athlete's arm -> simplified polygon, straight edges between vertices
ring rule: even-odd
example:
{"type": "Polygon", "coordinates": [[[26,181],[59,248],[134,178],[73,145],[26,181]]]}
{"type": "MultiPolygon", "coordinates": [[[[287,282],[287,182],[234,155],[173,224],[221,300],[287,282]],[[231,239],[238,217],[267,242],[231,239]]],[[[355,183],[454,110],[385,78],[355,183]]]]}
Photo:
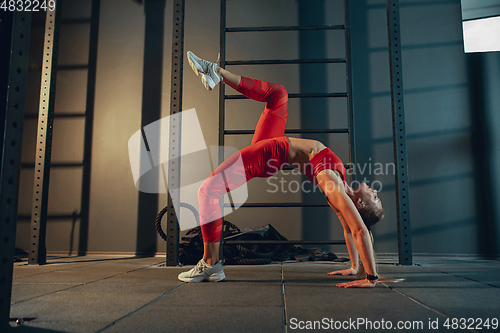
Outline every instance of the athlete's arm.
{"type": "Polygon", "coordinates": [[[330,275],[356,275],[358,271],[359,267],[359,260],[358,253],[353,240],[351,231],[340,211],[331,204],[329,200],[327,201],[331,207],[336,213],[343,227],[344,232],[344,236],[350,259],[351,263],[351,267],[349,269],[334,271],[326,274],[330,275]]]}
{"type": "Polygon", "coordinates": [[[344,227],[344,236],[349,255],[351,262],[351,269],[353,270],[352,275],[355,275],[359,269],[359,256],[352,235],[351,231],[344,219],[343,215],[340,212],[336,214],[344,227]]]}
{"type": "MultiPolygon", "coordinates": [[[[376,275],[375,262],[373,252],[373,247],[369,233],[359,213],[351,199],[347,195],[344,190],[341,178],[332,170],[324,170],[317,175],[317,180],[323,191],[327,196],[329,201],[342,215],[346,224],[349,228],[351,232],[353,241],[362,262],[367,273],[371,275],[376,275]]],[[[340,284],[337,286],[351,287],[355,286],[360,287],[374,286],[375,283],[367,285],[367,280],[353,281],[358,283],[340,284]]]]}

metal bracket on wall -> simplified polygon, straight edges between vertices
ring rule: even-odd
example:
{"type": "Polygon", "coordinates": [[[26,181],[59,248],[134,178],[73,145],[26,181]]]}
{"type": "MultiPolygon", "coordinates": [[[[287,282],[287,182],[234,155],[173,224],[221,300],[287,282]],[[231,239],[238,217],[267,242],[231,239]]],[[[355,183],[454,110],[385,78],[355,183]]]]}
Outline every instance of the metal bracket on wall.
{"type": "Polygon", "coordinates": [[[399,0],[386,0],[389,46],[392,110],[393,132],[394,155],[396,170],[395,178],[396,186],[396,196],[399,262],[402,265],[412,265],[412,254],[410,220],[409,199],[409,193],[407,153],[407,145],[405,125],[404,100],[403,88],[402,67],[401,42],[400,33],[399,0]]]}
{"type": "Polygon", "coordinates": [[[55,2],[55,7],[53,11],[48,10],[46,15],[41,82],[37,138],[35,161],[34,189],[33,198],[31,222],[31,230],[29,258],[29,264],[46,264],[46,244],[45,244],[49,187],[51,152],[55,98],[57,62],[59,45],[59,34],[61,18],[61,0],[55,2]]]}
{"type": "Polygon", "coordinates": [[[168,179],[167,183],[170,190],[167,191],[168,201],[167,208],[167,238],[166,261],[166,266],[174,266],[178,265],[179,240],[179,231],[178,214],[180,213],[175,211],[174,207],[180,207],[180,175],[181,129],[182,93],[183,48],[184,34],[184,14],[185,0],[174,0],[173,9],[173,23],[172,56],[171,91],[169,153],[173,157],[168,163],[168,179]]]}
{"type": "Polygon", "coordinates": [[[9,321],[12,285],[13,263],[15,248],[20,169],[26,94],[29,52],[31,21],[31,12],[13,12],[13,18],[10,63],[7,94],[7,104],[0,107],[6,111],[5,116],[4,132],[3,149],[0,174],[0,233],[1,237],[0,248],[0,331],[9,328],[9,321]]]}

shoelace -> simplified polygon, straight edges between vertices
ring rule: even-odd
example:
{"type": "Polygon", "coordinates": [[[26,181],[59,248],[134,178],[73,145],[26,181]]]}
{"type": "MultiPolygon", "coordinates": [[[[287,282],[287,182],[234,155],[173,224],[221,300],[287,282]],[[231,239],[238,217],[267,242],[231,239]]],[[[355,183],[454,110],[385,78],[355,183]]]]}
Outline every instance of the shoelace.
{"type": "Polygon", "coordinates": [[[216,61],[211,64],[211,66],[209,66],[209,73],[207,73],[211,76],[210,70],[211,71],[217,76],[218,76],[221,82],[223,81],[223,77],[216,72],[215,68],[220,59],[220,53],[218,53],[218,57],[216,61]]]}
{"type": "MultiPolygon", "coordinates": [[[[202,59],[199,59],[202,61],[208,64],[207,67],[209,71],[211,71],[209,70],[213,67],[214,63],[216,66],[220,58],[220,53],[218,53],[218,57],[216,61],[214,62],[210,62],[206,60],[202,59]]],[[[207,74],[209,74],[208,72],[207,74]]]]}
{"type": "Polygon", "coordinates": [[[190,275],[192,277],[195,272],[199,272],[201,273],[204,269],[203,264],[200,262],[198,262],[198,263],[194,268],[190,275]]]}

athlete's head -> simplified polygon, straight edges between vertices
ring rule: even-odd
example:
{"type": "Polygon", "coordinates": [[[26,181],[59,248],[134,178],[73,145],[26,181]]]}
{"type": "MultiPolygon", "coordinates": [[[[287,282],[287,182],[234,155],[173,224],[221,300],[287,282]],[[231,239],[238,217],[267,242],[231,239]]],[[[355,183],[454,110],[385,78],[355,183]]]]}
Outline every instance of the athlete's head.
{"type": "Polygon", "coordinates": [[[384,212],[381,200],[378,196],[377,190],[372,189],[365,183],[361,183],[358,188],[354,193],[353,200],[366,226],[369,228],[381,220],[384,216],[384,212]]]}

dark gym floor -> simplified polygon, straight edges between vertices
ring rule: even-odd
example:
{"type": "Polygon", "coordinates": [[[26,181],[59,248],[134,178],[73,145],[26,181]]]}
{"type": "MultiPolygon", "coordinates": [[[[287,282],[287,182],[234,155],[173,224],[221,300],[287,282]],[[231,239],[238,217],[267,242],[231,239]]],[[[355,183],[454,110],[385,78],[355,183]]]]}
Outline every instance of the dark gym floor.
{"type": "Polygon", "coordinates": [[[164,258],[148,258],[88,256],[84,257],[51,258],[45,266],[30,266],[23,262],[15,263],[11,315],[11,332],[278,332],[293,332],[319,321],[324,331],[386,331],[392,325],[391,331],[426,332],[454,332],[451,319],[449,329],[444,326],[447,318],[467,319],[468,331],[498,331],[485,326],[487,318],[490,325],[500,316],[500,261],[472,259],[467,257],[440,257],[414,256],[414,266],[396,266],[396,257],[378,256],[378,269],[384,278],[405,280],[398,282],[378,283],[375,289],[352,289],[336,288],[335,284],[352,278],[327,276],[326,272],[345,268],[345,264],[326,262],[287,262],[258,266],[225,266],[227,280],[217,283],[184,283],[177,280],[177,274],[192,267],[160,267],[164,258]],[[398,329],[397,324],[406,325],[406,329],[398,329]]]}

